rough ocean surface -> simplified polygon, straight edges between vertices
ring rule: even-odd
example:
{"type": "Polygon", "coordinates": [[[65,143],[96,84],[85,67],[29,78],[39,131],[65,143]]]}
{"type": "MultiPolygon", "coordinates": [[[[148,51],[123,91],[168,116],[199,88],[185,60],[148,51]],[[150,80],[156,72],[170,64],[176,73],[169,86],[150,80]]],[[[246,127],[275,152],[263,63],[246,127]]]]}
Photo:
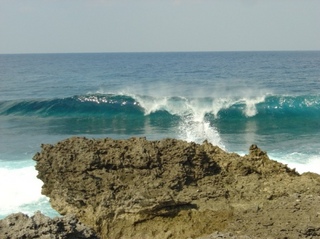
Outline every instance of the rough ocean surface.
{"type": "Polygon", "coordinates": [[[249,154],[242,157],[234,153],[228,153],[205,141],[202,145],[174,139],[165,139],[157,141],[149,141],[144,138],[133,138],[125,140],[101,139],[91,139],[76,137],[64,140],[54,145],[42,145],[42,151],[34,156],[39,178],[44,182],[42,193],[49,197],[53,208],[63,215],[73,214],[84,224],[95,230],[101,239],[116,238],[197,238],[201,239],[222,238],[320,238],[320,176],[312,173],[299,174],[285,165],[269,159],[266,153],[253,144],[250,148],[249,154]]]}

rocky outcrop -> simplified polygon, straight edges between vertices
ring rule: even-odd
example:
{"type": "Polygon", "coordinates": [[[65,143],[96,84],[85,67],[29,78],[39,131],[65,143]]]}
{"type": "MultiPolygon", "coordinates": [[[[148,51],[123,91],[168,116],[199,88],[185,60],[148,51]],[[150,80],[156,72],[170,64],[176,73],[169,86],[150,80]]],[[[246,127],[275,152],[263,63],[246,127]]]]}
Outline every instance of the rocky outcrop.
{"type": "Polygon", "coordinates": [[[218,235],[230,235],[230,238],[320,238],[320,175],[309,173],[300,175],[286,166],[269,159],[266,153],[254,145],[250,147],[249,154],[242,157],[233,153],[227,153],[205,141],[202,145],[173,139],[167,139],[156,141],[149,141],[144,138],[132,138],[127,140],[93,139],[75,137],[59,142],[54,145],[42,145],[42,151],[34,156],[39,178],[44,182],[42,193],[49,197],[53,208],[62,214],[74,214],[83,223],[93,228],[101,238],[162,238],[226,238],[218,235]]]}
{"type": "Polygon", "coordinates": [[[30,217],[28,215],[21,213],[12,214],[5,218],[0,221],[0,239],[28,239],[32,238],[51,239],[99,239],[96,235],[92,230],[85,226],[81,223],[73,216],[57,217],[52,219],[44,215],[37,211],[34,216],[30,217]]]}

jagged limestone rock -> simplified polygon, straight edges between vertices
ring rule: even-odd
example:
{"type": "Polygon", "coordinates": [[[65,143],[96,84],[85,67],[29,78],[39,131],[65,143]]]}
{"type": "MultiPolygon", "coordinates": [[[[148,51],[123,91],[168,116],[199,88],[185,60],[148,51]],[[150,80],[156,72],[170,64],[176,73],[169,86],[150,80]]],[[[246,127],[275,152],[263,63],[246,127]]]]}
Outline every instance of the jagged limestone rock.
{"type": "Polygon", "coordinates": [[[312,174],[300,175],[286,166],[270,159],[267,154],[254,145],[250,147],[250,154],[242,157],[234,153],[228,153],[205,141],[202,145],[174,139],[165,139],[157,141],[149,141],[144,138],[133,138],[125,140],[101,139],[91,139],[76,137],[64,140],[54,145],[42,145],[42,151],[34,156],[39,178],[44,182],[42,193],[50,198],[51,205],[61,214],[75,214],[80,221],[94,229],[102,239],[111,238],[194,238],[211,234],[216,231],[232,233],[237,236],[246,235],[256,238],[279,238],[283,237],[294,238],[310,234],[318,236],[320,221],[316,212],[320,212],[320,203],[310,203],[320,201],[320,179],[318,175],[312,174]]]}
{"type": "Polygon", "coordinates": [[[36,212],[34,216],[29,217],[28,215],[22,213],[18,213],[12,214],[1,220],[0,221],[0,239],[27,239],[31,238],[52,239],[98,239],[95,233],[89,228],[81,223],[73,216],[57,217],[52,219],[46,216],[39,212],[36,212]]]}

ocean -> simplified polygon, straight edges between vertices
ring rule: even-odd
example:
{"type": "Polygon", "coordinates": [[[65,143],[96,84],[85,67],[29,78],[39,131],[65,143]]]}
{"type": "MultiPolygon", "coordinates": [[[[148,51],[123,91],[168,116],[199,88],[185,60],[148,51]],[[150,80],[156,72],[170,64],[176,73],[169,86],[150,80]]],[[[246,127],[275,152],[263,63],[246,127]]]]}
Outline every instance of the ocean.
{"type": "Polygon", "coordinates": [[[59,214],[50,207],[48,198],[40,194],[42,183],[36,176],[35,163],[32,159],[33,155],[40,150],[40,144],[54,143],[72,136],[83,136],[91,138],[105,138],[123,139],[133,137],[145,137],[151,141],[169,137],[200,143],[207,140],[229,152],[235,152],[241,155],[247,154],[251,144],[256,144],[273,159],[286,164],[301,173],[310,171],[320,173],[320,51],[301,52],[192,52],[160,53],[102,53],[70,54],[22,54],[0,55],[0,218],[19,211],[32,215],[37,209],[52,217],[59,214]]]}

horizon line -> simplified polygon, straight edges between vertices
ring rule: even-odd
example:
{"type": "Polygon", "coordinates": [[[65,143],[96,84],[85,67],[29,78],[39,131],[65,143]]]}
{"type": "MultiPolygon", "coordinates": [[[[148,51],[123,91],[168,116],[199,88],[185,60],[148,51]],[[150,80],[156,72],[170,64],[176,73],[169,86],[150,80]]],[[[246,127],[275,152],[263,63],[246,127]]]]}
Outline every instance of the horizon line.
{"type": "Polygon", "coordinates": [[[218,50],[198,51],[102,51],[98,51],[68,52],[24,52],[18,53],[20,52],[14,53],[0,53],[0,55],[33,55],[40,54],[38,55],[45,54],[146,54],[150,53],[154,54],[161,53],[223,53],[240,52],[238,53],[245,52],[315,52],[320,51],[320,49],[316,50],[218,50]]]}

